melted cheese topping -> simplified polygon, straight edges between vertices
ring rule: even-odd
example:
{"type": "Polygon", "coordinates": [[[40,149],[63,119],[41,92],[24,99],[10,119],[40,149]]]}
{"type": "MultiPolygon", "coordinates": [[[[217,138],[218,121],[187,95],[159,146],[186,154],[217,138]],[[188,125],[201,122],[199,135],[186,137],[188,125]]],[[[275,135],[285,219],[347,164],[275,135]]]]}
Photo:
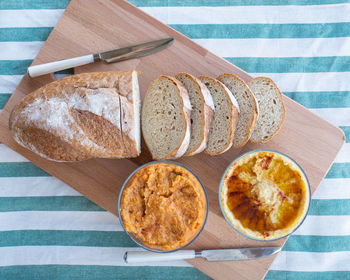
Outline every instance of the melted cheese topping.
{"type": "Polygon", "coordinates": [[[226,175],[222,190],[221,197],[223,208],[226,215],[233,225],[241,232],[253,238],[266,240],[271,239],[276,239],[291,233],[302,221],[308,209],[310,193],[307,181],[303,173],[297,165],[287,157],[277,153],[269,152],[257,152],[248,155],[238,160],[230,169],[226,175]]]}

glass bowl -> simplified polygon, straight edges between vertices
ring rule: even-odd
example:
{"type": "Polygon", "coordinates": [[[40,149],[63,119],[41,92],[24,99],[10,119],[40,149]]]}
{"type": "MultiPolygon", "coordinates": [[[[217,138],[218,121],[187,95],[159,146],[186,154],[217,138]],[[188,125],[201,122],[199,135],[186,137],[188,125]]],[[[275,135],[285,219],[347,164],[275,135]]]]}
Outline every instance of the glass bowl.
{"type": "Polygon", "coordinates": [[[145,164],[139,167],[132,172],[125,181],[120,191],[118,201],[118,214],[120,222],[124,230],[134,242],[145,249],[149,251],[161,253],[168,253],[177,251],[182,249],[186,247],[196,240],[196,239],[200,234],[205,226],[207,220],[209,209],[209,205],[207,193],[205,188],[195,173],[185,166],[176,162],[165,160],[160,161],[153,161],[145,164]],[[125,228],[121,214],[121,210],[122,206],[121,204],[123,192],[128,185],[130,181],[137,172],[147,166],[154,164],[158,164],[159,163],[166,163],[176,165],[182,167],[188,171],[196,178],[203,190],[206,202],[206,209],[205,218],[202,227],[194,235],[189,241],[189,242],[182,246],[171,250],[164,250],[160,248],[154,247],[149,247],[141,240],[131,232],[128,232],[125,228]]]}
{"type": "Polygon", "coordinates": [[[253,240],[260,241],[268,241],[266,242],[275,241],[284,238],[288,236],[297,230],[304,221],[308,213],[310,205],[311,197],[311,191],[310,184],[308,178],[306,174],[299,164],[293,159],[289,156],[283,153],[279,152],[275,150],[265,149],[256,149],[258,150],[253,150],[243,154],[235,159],[233,162],[231,162],[223,174],[220,183],[219,190],[218,194],[221,211],[225,219],[233,229],[241,235],[253,240]],[[306,194],[308,198],[306,202],[307,204],[305,213],[297,219],[297,225],[292,229],[288,232],[282,236],[279,236],[275,238],[271,238],[267,239],[259,238],[254,237],[240,231],[231,221],[227,216],[224,210],[223,206],[222,197],[221,192],[222,194],[225,178],[229,171],[231,171],[231,167],[240,159],[249,155],[253,153],[257,153],[259,152],[268,152],[278,154],[290,160],[294,163],[301,175],[303,175],[305,179],[304,181],[306,184],[306,194]]]}

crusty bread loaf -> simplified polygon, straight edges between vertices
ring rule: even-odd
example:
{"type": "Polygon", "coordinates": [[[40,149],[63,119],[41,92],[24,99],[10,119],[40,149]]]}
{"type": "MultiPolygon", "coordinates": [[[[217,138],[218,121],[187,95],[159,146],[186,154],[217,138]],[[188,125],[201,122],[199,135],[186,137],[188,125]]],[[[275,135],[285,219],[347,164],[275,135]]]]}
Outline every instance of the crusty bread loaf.
{"type": "Polygon", "coordinates": [[[187,156],[194,155],[203,151],[207,146],[208,141],[209,137],[209,133],[214,113],[214,105],[212,97],[209,91],[205,85],[198,79],[191,75],[186,73],[179,73],[174,77],[181,82],[188,92],[192,108],[191,115],[191,132],[190,143],[188,148],[185,154],[187,156]]]}
{"type": "Polygon", "coordinates": [[[209,140],[208,145],[205,152],[211,155],[217,155],[222,153],[228,150],[232,145],[237,122],[239,113],[239,107],[237,102],[232,94],[229,89],[217,80],[206,76],[200,76],[199,79],[206,85],[210,92],[212,96],[214,102],[215,108],[214,119],[210,131],[209,140]]]}
{"type": "Polygon", "coordinates": [[[168,76],[162,75],[152,82],[148,89],[143,103],[141,115],[141,124],[143,137],[148,148],[152,155],[153,159],[159,160],[164,159],[178,158],[182,156],[188,148],[190,140],[190,123],[191,105],[187,91],[177,79],[168,76]]]}
{"type": "Polygon", "coordinates": [[[253,132],[251,136],[250,141],[256,143],[264,143],[270,140],[278,131],[281,127],[285,117],[285,109],[282,95],[280,91],[274,82],[270,78],[262,77],[258,77],[251,80],[248,85],[255,96],[257,100],[259,107],[260,113],[256,124],[253,132]]]}
{"type": "Polygon", "coordinates": [[[45,158],[56,161],[76,161],[94,158],[115,158],[134,157],[140,154],[139,111],[140,101],[138,88],[137,71],[121,71],[115,72],[87,73],[69,76],[40,88],[22,99],[20,103],[13,109],[9,121],[9,126],[15,140],[21,145],[45,158]]]}
{"type": "Polygon", "coordinates": [[[229,73],[225,73],[218,76],[217,79],[227,86],[234,96],[238,102],[240,110],[238,122],[233,143],[233,147],[237,148],[241,147],[247,143],[252,133],[257,120],[258,114],[258,107],[257,102],[253,94],[249,88],[241,78],[229,73]]]}

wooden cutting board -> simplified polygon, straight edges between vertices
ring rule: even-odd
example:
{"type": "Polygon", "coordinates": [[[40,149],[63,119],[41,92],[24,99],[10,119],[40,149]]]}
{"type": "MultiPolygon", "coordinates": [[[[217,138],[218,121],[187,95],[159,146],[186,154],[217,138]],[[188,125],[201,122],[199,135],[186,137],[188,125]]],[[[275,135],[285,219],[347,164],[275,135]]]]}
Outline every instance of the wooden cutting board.
{"type": "MultiPolygon", "coordinates": [[[[101,62],[75,69],[75,73],[99,71],[136,69],[141,71],[140,82],[141,95],[144,96],[149,83],[160,74],[173,74],[183,71],[196,75],[208,75],[214,77],[223,72],[235,73],[246,81],[251,79],[250,75],[198,45],[186,37],[148,15],[127,2],[120,0],[72,0],[33,63],[37,64],[69,58],[168,37],[175,37],[175,43],[165,50],[146,57],[108,65],[101,62]]],[[[240,149],[232,149],[222,155],[213,157],[203,154],[178,160],[194,171],[205,185],[209,196],[210,212],[204,231],[191,247],[197,249],[226,248],[253,246],[268,246],[283,245],[287,239],[267,243],[250,240],[236,233],[226,222],[221,213],[218,201],[218,192],[220,177],[229,163],[242,153],[258,148],[271,148],[285,153],[291,156],[303,167],[309,178],[313,193],[324,177],[344,142],[345,137],[342,131],[309,111],[289,98],[284,97],[286,108],[286,120],[280,132],[266,145],[255,145],[249,144],[240,149]]],[[[105,209],[115,214],[117,213],[117,197],[123,182],[136,167],[150,160],[149,155],[145,152],[137,159],[114,160],[98,159],[77,163],[56,163],[45,160],[26,150],[14,142],[8,130],[8,118],[13,107],[27,94],[54,79],[53,75],[47,75],[39,78],[31,79],[25,76],[2,112],[0,118],[0,141],[19,153],[49,173],[63,181],[105,209]]],[[[262,279],[267,272],[275,256],[259,259],[260,260],[210,263],[204,260],[190,260],[189,262],[202,271],[216,279],[262,279]]]]}

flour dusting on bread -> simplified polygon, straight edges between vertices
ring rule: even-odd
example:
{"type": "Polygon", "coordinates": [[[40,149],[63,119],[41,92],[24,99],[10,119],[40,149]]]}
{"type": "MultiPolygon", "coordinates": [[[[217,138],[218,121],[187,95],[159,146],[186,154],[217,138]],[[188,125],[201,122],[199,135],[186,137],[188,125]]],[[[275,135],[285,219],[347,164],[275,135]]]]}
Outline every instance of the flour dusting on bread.
{"type": "Polygon", "coordinates": [[[46,158],[58,161],[73,161],[91,158],[118,158],[139,156],[140,150],[140,133],[135,132],[140,129],[138,107],[140,102],[137,77],[138,71],[119,71],[121,72],[87,73],[70,76],[58,81],[49,84],[28,95],[14,108],[10,118],[10,128],[17,142],[23,146],[46,158]],[[45,137],[50,138],[54,145],[48,141],[43,141],[45,137]],[[126,134],[122,133],[124,128],[126,134]],[[126,107],[126,111],[122,112],[126,107]]]}
{"type": "Polygon", "coordinates": [[[68,99],[68,106],[80,110],[85,110],[95,114],[104,118],[112,123],[120,129],[120,114],[115,113],[120,109],[120,98],[118,93],[115,88],[102,88],[100,89],[86,89],[80,94],[74,93],[72,97],[68,99]]]}

